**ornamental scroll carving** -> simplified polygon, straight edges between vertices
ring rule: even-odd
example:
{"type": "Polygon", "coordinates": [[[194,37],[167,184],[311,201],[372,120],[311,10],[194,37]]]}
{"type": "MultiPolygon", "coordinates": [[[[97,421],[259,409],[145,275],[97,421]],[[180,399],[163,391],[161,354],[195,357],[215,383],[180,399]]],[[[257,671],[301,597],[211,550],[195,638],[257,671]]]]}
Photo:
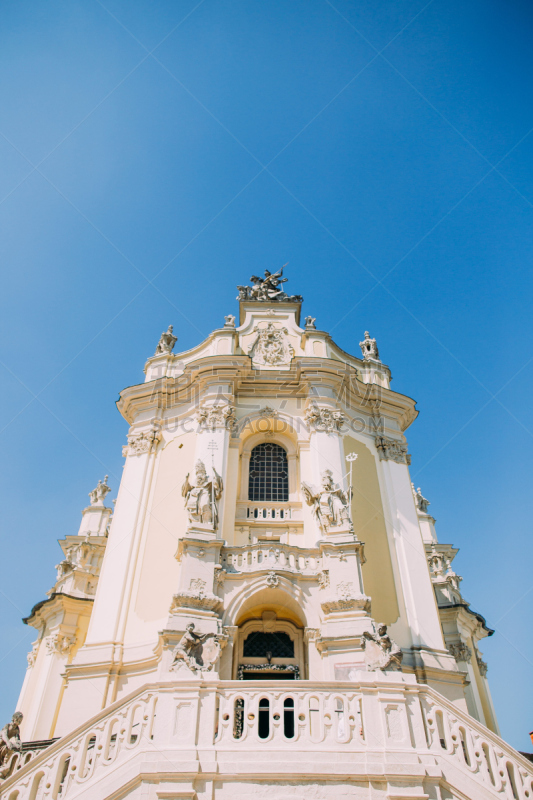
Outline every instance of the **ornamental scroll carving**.
{"type": "Polygon", "coordinates": [[[161,433],[157,431],[152,430],[128,436],[128,443],[127,447],[123,448],[123,455],[140,455],[151,452],[157,445],[161,438],[161,433]]]}
{"type": "Polygon", "coordinates": [[[336,409],[331,409],[327,407],[319,407],[313,404],[306,411],[304,417],[306,424],[314,430],[329,433],[340,430],[345,420],[344,414],[340,411],[336,409]]]}
{"type": "Polygon", "coordinates": [[[235,407],[229,404],[217,403],[213,405],[204,405],[199,408],[196,417],[200,430],[231,429],[236,423],[235,407]]]}
{"type": "Polygon", "coordinates": [[[76,641],[76,637],[72,635],[68,635],[60,633],[56,633],[49,636],[45,640],[47,650],[50,655],[55,653],[64,656],[69,654],[76,641]]]}
{"type": "Polygon", "coordinates": [[[458,661],[470,662],[472,657],[472,650],[463,642],[459,642],[448,645],[448,649],[454,658],[458,661]]]}
{"type": "Polygon", "coordinates": [[[391,460],[397,463],[410,464],[410,457],[408,453],[408,446],[400,441],[379,435],[375,437],[375,443],[380,460],[391,460]]]}

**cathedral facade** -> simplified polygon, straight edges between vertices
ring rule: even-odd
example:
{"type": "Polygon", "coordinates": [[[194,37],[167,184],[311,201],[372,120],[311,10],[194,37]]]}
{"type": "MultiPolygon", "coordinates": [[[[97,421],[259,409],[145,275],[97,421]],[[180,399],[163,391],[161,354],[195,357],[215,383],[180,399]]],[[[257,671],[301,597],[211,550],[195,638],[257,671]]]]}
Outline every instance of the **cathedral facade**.
{"type": "Polygon", "coordinates": [[[78,531],[60,541],[62,556],[53,588],[24,621],[37,630],[17,710],[22,714],[3,729],[0,745],[0,798],[8,800],[39,800],[116,798],[228,800],[240,795],[273,800],[339,798],[413,800],[496,797],[523,800],[533,796],[531,764],[500,738],[479,644],[493,632],[464,598],[452,562],[458,550],[438,540],[428,500],[411,483],[406,432],[418,415],[413,399],[390,389],[391,371],[381,360],[376,342],[366,331],[357,356],[343,352],[311,316],[301,319],[302,296],[287,294],[281,270],[239,287],[239,321],[232,315],[202,343],[187,352],[175,352],[176,338],[170,326],[145,365],[145,380],[122,391],[117,407],[129,426],[123,473],[114,510],[107,506],[107,477],[92,491],[78,531]]]}

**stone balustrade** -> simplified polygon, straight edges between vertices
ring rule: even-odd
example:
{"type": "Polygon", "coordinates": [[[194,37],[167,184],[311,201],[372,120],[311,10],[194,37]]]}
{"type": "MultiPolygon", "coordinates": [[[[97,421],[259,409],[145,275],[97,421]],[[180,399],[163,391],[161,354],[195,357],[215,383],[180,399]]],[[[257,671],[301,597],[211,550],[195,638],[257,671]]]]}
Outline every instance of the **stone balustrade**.
{"type": "Polygon", "coordinates": [[[221,564],[228,576],[235,573],[239,574],[267,570],[285,571],[302,575],[316,576],[321,569],[322,555],[319,549],[305,549],[276,542],[272,543],[268,542],[236,547],[223,547],[221,554],[221,564]]]}
{"type": "Polygon", "coordinates": [[[305,784],[334,774],[337,782],[383,789],[383,796],[407,798],[441,797],[439,786],[446,788],[446,795],[478,799],[527,800],[533,796],[533,765],[490,731],[428,686],[417,684],[413,675],[358,672],[356,682],[272,681],[221,681],[207,678],[147,685],[99,713],[92,720],[35,754],[29,762],[21,764],[0,787],[0,800],[94,800],[101,797],[163,796],[150,793],[149,785],[164,784],[164,796],[196,798],[194,780],[222,782],[234,774],[237,762],[252,783],[297,781],[305,793],[305,784]]]}
{"type": "Polygon", "coordinates": [[[302,523],[303,519],[302,514],[302,504],[299,502],[270,502],[238,501],[236,511],[236,522],[245,524],[264,523],[279,525],[291,523],[302,523]]]}

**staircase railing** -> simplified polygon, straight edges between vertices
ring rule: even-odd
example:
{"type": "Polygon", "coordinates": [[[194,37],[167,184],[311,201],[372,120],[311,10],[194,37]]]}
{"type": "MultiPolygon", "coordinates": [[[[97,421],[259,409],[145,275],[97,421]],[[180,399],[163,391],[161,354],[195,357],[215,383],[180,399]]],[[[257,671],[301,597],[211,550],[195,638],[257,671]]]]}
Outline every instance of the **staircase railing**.
{"type": "Polygon", "coordinates": [[[305,763],[323,763],[332,759],[346,767],[348,777],[359,770],[362,777],[378,776],[384,759],[389,768],[408,769],[407,764],[431,764],[461,796],[521,800],[533,800],[533,765],[496,735],[428,686],[417,684],[413,676],[360,673],[355,683],[300,681],[237,681],[195,680],[147,685],[106,709],[69,734],[40,750],[36,749],[26,764],[24,752],[11,775],[0,786],[0,800],[92,800],[105,794],[110,780],[140,781],[149,770],[157,772],[158,754],[165,754],[161,762],[179,780],[180,758],[185,758],[190,770],[191,752],[212,753],[209,763],[248,760],[259,753],[284,752],[283,761],[296,773],[305,753],[312,753],[305,763]]]}

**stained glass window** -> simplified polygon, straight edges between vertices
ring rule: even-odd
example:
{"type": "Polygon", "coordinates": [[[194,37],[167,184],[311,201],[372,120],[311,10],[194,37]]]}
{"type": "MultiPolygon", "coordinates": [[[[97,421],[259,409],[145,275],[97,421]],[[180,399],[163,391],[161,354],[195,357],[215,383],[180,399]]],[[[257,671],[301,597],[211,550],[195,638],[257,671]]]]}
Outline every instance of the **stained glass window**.
{"type": "Polygon", "coordinates": [[[249,488],[248,499],[254,501],[271,501],[286,502],[289,498],[288,475],[288,461],[286,451],[280,446],[274,443],[265,442],[254,447],[251,453],[249,472],[249,488]]]}

